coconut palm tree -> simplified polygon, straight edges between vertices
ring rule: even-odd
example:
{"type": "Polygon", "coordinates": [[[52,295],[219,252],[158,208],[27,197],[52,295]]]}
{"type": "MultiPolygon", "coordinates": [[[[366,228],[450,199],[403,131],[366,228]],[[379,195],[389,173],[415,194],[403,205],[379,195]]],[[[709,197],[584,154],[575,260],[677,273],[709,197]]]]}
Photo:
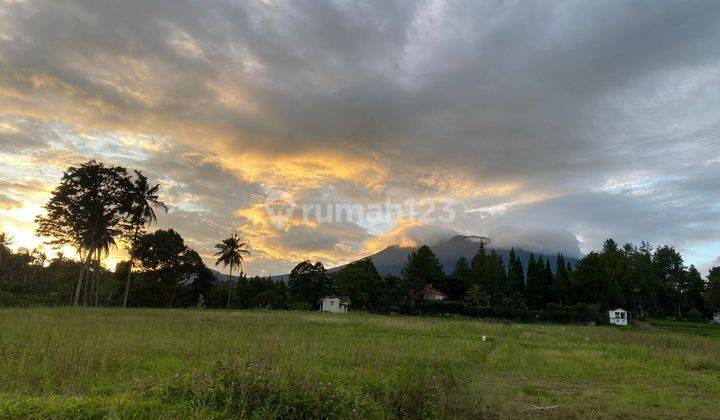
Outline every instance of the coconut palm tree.
{"type": "MultiPolygon", "coordinates": [[[[218,251],[213,255],[217,258],[215,266],[222,264],[225,268],[229,266],[230,270],[230,280],[232,280],[232,275],[234,268],[239,268],[240,272],[238,280],[242,272],[243,255],[250,255],[249,251],[246,249],[247,245],[246,243],[242,242],[237,234],[233,234],[228,238],[224,239],[221,243],[215,245],[215,247],[218,251]]],[[[227,310],[230,306],[230,284],[228,284],[227,310]]]]}
{"type": "Polygon", "coordinates": [[[148,178],[143,175],[141,171],[135,170],[136,178],[127,196],[129,208],[128,232],[129,252],[130,258],[123,301],[123,307],[127,306],[128,297],[135,254],[135,245],[138,239],[150,225],[157,222],[157,217],[154,209],[158,208],[167,212],[167,206],[159,198],[158,193],[160,185],[151,186],[148,182],[148,178]]]}

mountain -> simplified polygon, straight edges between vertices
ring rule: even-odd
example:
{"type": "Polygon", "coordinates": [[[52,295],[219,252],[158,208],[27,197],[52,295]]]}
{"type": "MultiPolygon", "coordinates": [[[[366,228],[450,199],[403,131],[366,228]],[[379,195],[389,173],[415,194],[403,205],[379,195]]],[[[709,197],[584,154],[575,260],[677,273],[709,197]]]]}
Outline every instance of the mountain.
{"type": "MultiPolygon", "coordinates": [[[[222,273],[216,270],[209,268],[208,268],[211,272],[216,280],[222,283],[228,281],[231,277],[227,274],[222,273]]],[[[237,280],[237,275],[233,273],[232,279],[233,277],[233,280],[237,280]]]]}
{"type": "MultiPolygon", "coordinates": [[[[438,258],[447,274],[451,273],[459,257],[464,257],[470,262],[478,250],[480,245],[478,237],[458,235],[444,241],[429,246],[438,258]]],[[[391,274],[399,276],[403,267],[407,261],[409,254],[417,248],[411,247],[389,246],[381,251],[367,257],[372,259],[378,271],[382,275],[391,274]]],[[[504,263],[508,264],[510,249],[498,248],[493,248],[491,243],[484,245],[488,254],[492,248],[502,257],[504,263]]],[[[532,252],[517,248],[514,251],[523,263],[523,267],[527,270],[527,263],[532,252]]],[[[551,255],[535,252],[535,257],[542,256],[544,261],[550,256],[552,271],[556,272],[556,255],[551,255]]],[[[228,275],[212,270],[218,281],[227,281],[228,275]]],[[[574,267],[579,259],[565,255],[564,259],[574,267]]],[[[273,280],[287,280],[289,274],[272,276],[273,280]]],[[[344,265],[327,269],[328,272],[339,271],[344,265]]]]}
{"type": "MultiPolygon", "coordinates": [[[[429,246],[440,261],[446,273],[451,273],[458,259],[465,256],[469,263],[478,250],[480,245],[477,237],[457,235],[448,240],[429,246]]],[[[389,274],[400,275],[402,268],[405,264],[410,253],[416,249],[411,247],[390,246],[379,252],[368,257],[372,259],[378,271],[382,275],[389,274]]],[[[505,265],[509,259],[510,249],[494,249],[491,243],[484,245],[488,254],[492,248],[501,256],[505,265]]],[[[525,269],[527,269],[527,263],[532,252],[521,249],[515,249],[516,254],[522,262],[525,269]]],[[[556,271],[556,255],[550,255],[552,271],[556,271]]],[[[565,260],[573,266],[578,262],[577,258],[565,256],[565,260]]],[[[541,253],[534,253],[536,257],[541,255],[545,261],[549,256],[541,253]]]]}

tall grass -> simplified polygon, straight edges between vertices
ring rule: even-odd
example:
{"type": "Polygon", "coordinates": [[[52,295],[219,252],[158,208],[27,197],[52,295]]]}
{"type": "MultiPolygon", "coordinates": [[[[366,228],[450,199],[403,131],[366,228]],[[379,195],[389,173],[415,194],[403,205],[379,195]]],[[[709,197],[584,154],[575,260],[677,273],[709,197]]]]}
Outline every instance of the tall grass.
{"type": "Polygon", "coordinates": [[[200,417],[301,418],[305,417],[386,418],[445,417],[455,418],[566,417],[717,417],[720,394],[720,339],[602,327],[523,325],[456,319],[389,317],[360,314],[335,315],[306,312],[223,311],[42,308],[0,310],[0,417],[157,417],[161,418],[200,417]]]}

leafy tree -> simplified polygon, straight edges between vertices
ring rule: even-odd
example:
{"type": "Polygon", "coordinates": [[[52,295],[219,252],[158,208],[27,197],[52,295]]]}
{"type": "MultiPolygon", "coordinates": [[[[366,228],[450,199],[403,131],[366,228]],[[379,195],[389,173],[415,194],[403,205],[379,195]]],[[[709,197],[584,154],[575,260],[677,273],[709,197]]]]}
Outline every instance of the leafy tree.
{"type": "Polygon", "coordinates": [[[4,257],[10,255],[12,251],[8,248],[13,242],[13,237],[4,232],[0,232],[0,289],[1,291],[3,276],[3,265],[4,257]]]}
{"type": "Polygon", "coordinates": [[[176,296],[180,287],[189,285],[202,271],[207,269],[197,253],[186,246],[182,237],[172,229],[167,230],[158,230],[152,233],[142,235],[137,242],[136,248],[137,256],[144,274],[151,286],[149,291],[156,290],[161,294],[163,305],[169,307],[174,305],[176,296]]]}
{"type": "Polygon", "coordinates": [[[479,284],[473,284],[468,291],[463,300],[469,307],[490,306],[490,297],[483,289],[479,284]]]}
{"type": "Polygon", "coordinates": [[[710,269],[707,278],[707,287],[704,296],[707,308],[711,313],[720,312],[720,266],[715,266],[710,269]]]}
{"type": "Polygon", "coordinates": [[[626,302],[637,317],[644,319],[648,313],[658,314],[661,309],[660,304],[660,296],[661,290],[654,270],[652,258],[652,246],[644,241],[638,248],[629,243],[625,244],[622,251],[625,261],[622,286],[626,302]]]}
{"type": "Polygon", "coordinates": [[[686,278],[684,262],[682,256],[671,246],[666,245],[656,249],[653,255],[653,267],[656,274],[657,283],[660,288],[660,298],[663,309],[671,313],[675,312],[678,318],[682,318],[683,293],[684,285],[686,278]]]}
{"type": "Polygon", "coordinates": [[[82,263],[72,304],[79,305],[80,295],[85,277],[92,259],[99,258],[100,253],[107,253],[115,244],[115,240],[123,231],[123,221],[128,211],[124,193],[129,189],[130,181],[124,168],[118,166],[110,167],[95,161],[90,161],[78,167],[71,167],[64,173],[59,186],[52,192],[51,197],[44,207],[46,214],[36,218],[38,236],[50,238],[48,243],[56,247],[67,245],[74,247],[80,256],[82,263]]]}
{"type": "Polygon", "coordinates": [[[265,290],[257,294],[253,299],[251,304],[255,307],[263,308],[276,309],[281,308],[283,304],[283,300],[281,296],[274,290],[265,290]]]}
{"type": "MultiPolygon", "coordinates": [[[[230,280],[232,280],[232,273],[234,268],[238,268],[242,271],[243,255],[249,255],[249,251],[246,249],[247,244],[241,241],[237,234],[232,234],[231,236],[225,239],[220,243],[215,245],[215,247],[218,251],[213,255],[217,258],[216,265],[223,264],[224,268],[229,266],[230,270],[230,280]]],[[[228,310],[230,307],[231,294],[230,291],[231,289],[228,285],[227,306],[228,310]]]]}
{"type": "Polygon", "coordinates": [[[336,293],[340,295],[348,296],[353,306],[362,309],[378,309],[381,305],[380,299],[381,295],[379,292],[383,286],[383,280],[371,259],[364,259],[349,264],[331,275],[332,290],[336,293]]]}
{"type": "Polygon", "coordinates": [[[705,302],[703,296],[705,291],[706,285],[702,278],[701,274],[697,270],[694,265],[690,265],[685,274],[685,279],[682,285],[682,302],[683,310],[687,312],[694,309],[702,313],[706,312],[705,302]]]}
{"type": "Polygon", "coordinates": [[[299,264],[291,271],[288,283],[288,291],[298,301],[303,302],[311,307],[316,307],[318,301],[324,294],[328,288],[327,275],[324,266],[319,262],[313,264],[309,261],[304,261],[299,264]]]}
{"type": "Polygon", "coordinates": [[[408,256],[408,260],[401,272],[401,286],[402,292],[412,300],[417,300],[420,298],[418,294],[426,284],[436,284],[443,281],[445,276],[441,265],[438,259],[428,246],[423,245],[408,256]]]}
{"type": "Polygon", "coordinates": [[[608,273],[606,262],[601,254],[597,252],[591,252],[579,261],[572,275],[572,282],[573,294],[576,302],[591,304],[592,303],[598,303],[604,308],[606,308],[619,305],[622,297],[620,288],[607,273],[608,273]]]}
{"type": "Polygon", "coordinates": [[[134,171],[136,176],[132,184],[128,184],[124,199],[128,208],[127,227],[125,235],[129,245],[129,267],[127,274],[125,289],[123,300],[123,307],[126,307],[129,293],[135,252],[134,248],[138,239],[145,231],[149,226],[157,221],[157,217],[155,212],[155,208],[159,208],[167,212],[167,207],[159,198],[158,194],[160,186],[159,184],[152,186],[142,172],[134,171]]]}

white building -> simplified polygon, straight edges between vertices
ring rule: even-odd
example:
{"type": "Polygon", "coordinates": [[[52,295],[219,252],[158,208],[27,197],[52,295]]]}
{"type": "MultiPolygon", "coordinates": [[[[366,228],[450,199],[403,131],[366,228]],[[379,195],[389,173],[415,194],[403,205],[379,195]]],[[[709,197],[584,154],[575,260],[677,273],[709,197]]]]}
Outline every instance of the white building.
{"type": "Polygon", "coordinates": [[[720,325],[720,312],[718,312],[713,314],[713,323],[719,323],[720,325]]]}
{"type": "Polygon", "coordinates": [[[329,295],[331,296],[326,296],[320,299],[319,303],[320,305],[320,311],[338,313],[346,313],[348,309],[350,302],[349,298],[345,296],[341,296],[329,295]]]}
{"type": "Polygon", "coordinates": [[[611,324],[623,326],[628,326],[628,320],[627,311],[619,308],[617,309],[609,311],[609,320],[611,324]]]}

